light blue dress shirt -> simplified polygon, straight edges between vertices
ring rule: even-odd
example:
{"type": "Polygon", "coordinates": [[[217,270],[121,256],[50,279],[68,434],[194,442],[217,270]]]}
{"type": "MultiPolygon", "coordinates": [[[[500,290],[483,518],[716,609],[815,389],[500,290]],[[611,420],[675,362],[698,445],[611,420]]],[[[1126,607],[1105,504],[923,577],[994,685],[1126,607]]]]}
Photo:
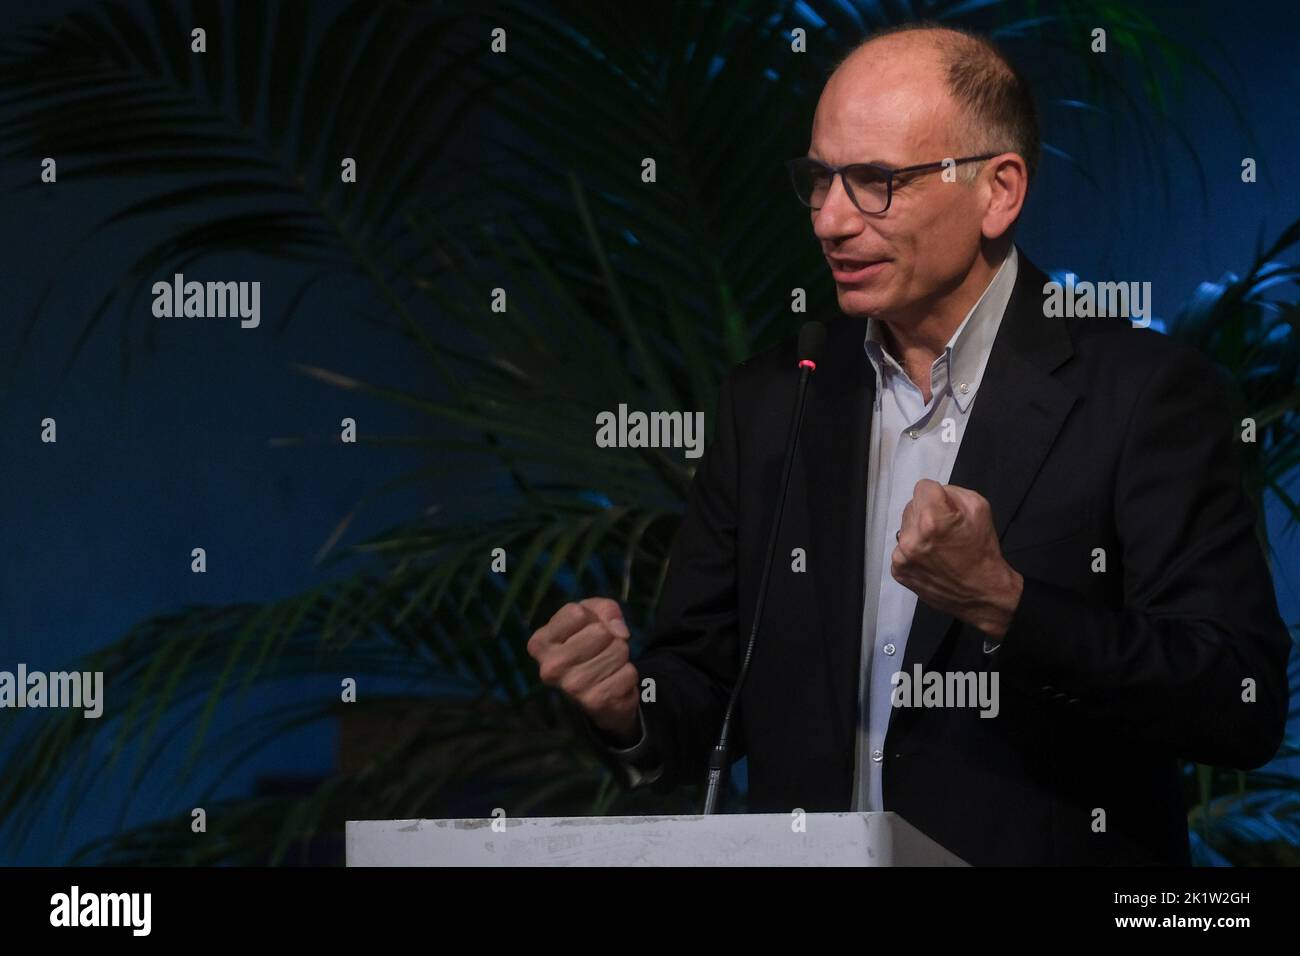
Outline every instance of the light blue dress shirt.
{"type": "Polygon", "coordinates": [[[885,739],[891,714],[892,677],[901,670],[917,599],[916,594],[895,581],[889,569],[902,514],[917,482],[925,477],[946,485],[952,470],[971,408],[1019,269],[1015,246],[931,367],[930,403],[885,347],[879,321],[869,317],[864,346],[876,377],[875,402],[870,433],[864,593],[858,727],[852,805],[858,811],[883,811],[882,769],[885,739]]]}

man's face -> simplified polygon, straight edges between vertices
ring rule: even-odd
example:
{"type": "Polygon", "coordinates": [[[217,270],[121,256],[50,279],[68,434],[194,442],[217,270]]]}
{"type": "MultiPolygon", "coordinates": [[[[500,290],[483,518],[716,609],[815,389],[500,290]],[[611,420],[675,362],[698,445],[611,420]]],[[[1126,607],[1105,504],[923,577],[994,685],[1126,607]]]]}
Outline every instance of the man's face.
{"type": "MultiPolygon", "coordinates": [[[[895,177],[892,203],[883,214],[865,215],[857,209],[844,190],[842,177],[836,176],[821,208],[810,210],[815,233],[831,266],[841,310],[847,314],[870,315],[905,323],[922,317],[965,280],[980,250],[983,190],[965,182],[960,166],[956,182],[945,181],[941,170],[895,177]]],[[[870,45],[841,68],[826,85],[815,114],[809,155],[831,165],[868,162],[894,168],[971,155],[979,151],[961,133],[965,126],[945,84],[943,71],[934,52],[921,44],[889,38],[870,45]]]]}

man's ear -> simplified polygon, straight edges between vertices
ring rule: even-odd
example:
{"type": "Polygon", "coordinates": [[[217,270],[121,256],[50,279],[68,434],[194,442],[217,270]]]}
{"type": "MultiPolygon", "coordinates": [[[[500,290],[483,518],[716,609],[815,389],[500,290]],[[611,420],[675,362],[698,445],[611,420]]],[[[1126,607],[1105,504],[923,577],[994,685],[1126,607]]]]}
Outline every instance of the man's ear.
{"type": "Polygon", "coordinates": [[[1022,157],[1015,153],[1005,153],[990,159],[981,183],[988,195],[986,209],[982,223],[982,234],[987,239],[997,239],[1009,232],[1021,214],[1027,193],[1028,175],[1027,167],[1022,157]]]}

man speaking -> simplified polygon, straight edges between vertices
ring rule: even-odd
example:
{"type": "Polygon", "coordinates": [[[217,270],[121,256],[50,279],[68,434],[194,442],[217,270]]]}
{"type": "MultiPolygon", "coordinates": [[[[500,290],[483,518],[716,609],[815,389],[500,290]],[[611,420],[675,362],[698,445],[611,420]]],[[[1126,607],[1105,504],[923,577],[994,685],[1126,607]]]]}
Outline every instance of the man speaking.
{"type": "MultiPolygon", "coordinates": [[[[844,58],[821,93],[807,156],[790,162],[790,175],[835,282],[840,309],[809,383],[755,649],[737,702],[731,757],[747,756],[751,812],[891,810],[971,864],[1185,864],[1190,860],[1179,758],[1227,767],[1256,768],[1276,754],[1285,728],[1287,637],[1236,465],[1234,433],[1213,366],[1194,350],[1121,318],[1067,318],[1044,306],[1047,278],[1012,243],[1039,154],[1034,100],[1023,79],[985,38],[927,24],[877,34],[844,58]]],[[[793,339],[736,367],[722,385],[713,439],[694,478],[647,651],[632,663],[618,603],[597,597],[564,606],[528,641],[543,681],[571,698],[633,787],[703,782],[751,628],[780,485],[800,359],[793,339]]]]}

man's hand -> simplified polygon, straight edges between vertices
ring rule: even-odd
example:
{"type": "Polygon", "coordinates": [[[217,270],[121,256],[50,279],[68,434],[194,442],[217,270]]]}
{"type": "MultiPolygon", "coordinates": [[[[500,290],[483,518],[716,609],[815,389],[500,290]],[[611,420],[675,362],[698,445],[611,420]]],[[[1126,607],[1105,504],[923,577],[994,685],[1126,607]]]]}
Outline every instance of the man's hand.
{"type": "Polygon", "coordinates": [[[607,598],[589,598],[561,607],[547,623],[533,633],[527,644],[528,653],[538,662],[542,683],[559,689],[578,704],[597,726],[618,740],[631,746],[639,736],[639,681],[637,669],[630,661],[628,642],[630,635],[617,602],[607,598]]]}
{"type": "Polygon", "coordinates": [[[891,574],[899,583],[916,593],[921,601],[976,627],[990,637],[1001,638],[1010,624],[1023,589],[1023,578],[1003,559],[988,500],[972,490],[923,479],[916,484],[912,500],[904,508],[896,546],[891,559],[891,574]]]}

